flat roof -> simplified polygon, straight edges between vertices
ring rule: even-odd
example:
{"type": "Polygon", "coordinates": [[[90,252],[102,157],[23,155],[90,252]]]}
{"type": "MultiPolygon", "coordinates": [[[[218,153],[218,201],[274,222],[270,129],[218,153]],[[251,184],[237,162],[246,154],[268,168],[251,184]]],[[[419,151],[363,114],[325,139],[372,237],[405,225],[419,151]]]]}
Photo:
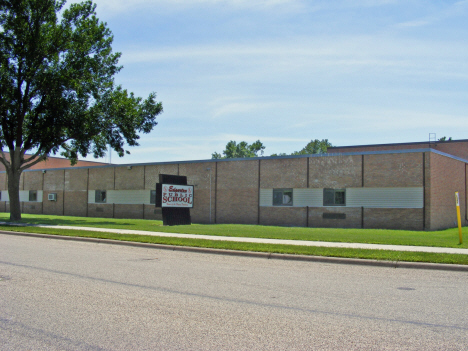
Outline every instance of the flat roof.
{"type": "MultiPolygon", "coordinates": [[[[200,160],[180,161],[160,162],[140,163],[118,164],[101,165],[97,166],[68,167],[24,170],[23,172],[37,172],[59,170],[82,169],[91,169],[99,168],[139,166],[165,165],[200,163],[231,162],[236,161],[270,160],[271,159],[283,159],[327,157],[362,155],[396,154],[415,153],[431,152],[463,162],[468,164],[468,160],[430,148],[423,148],[421,149],[389,150],[373,151],[340,152],[333,153],[298,155],[274,156],[268,156],[245,158],[213,159],[200,160]]],[[[0,173],[6,173],[6,171],[0,171],[0,173]]]]}
{"type": "Polygon", "coordinates": [[[457,140],[453,140],[437,141],[433,141],[411,142],[398,143],[376,144],[359,145],[345,146],[333,146],[328,148],[328,149],[339,148],[346,148],[367,147],[379,147],[388,146],[409,145],[425,145],[423,144],[433,145],[439,143],[445,143],[464,142],[468,142],[468,139],[461,139],[457,140]]]}

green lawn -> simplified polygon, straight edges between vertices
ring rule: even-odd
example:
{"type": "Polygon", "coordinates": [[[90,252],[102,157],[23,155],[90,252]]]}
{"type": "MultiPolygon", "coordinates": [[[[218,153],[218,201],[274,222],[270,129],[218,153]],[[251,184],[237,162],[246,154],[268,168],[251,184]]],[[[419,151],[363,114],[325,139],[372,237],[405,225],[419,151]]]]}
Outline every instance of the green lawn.
{"type": "MultiPolygon", "coordinates": [[[[36,215],[23,214],[23,224],[41,224],[113,228],[180,233],[248,237],[287,239],[338,242],[371,243],[384,244],[468,248],[466,243],[458,245],[458,229],[428,232],[389,230],[313,228],[297,228],[243,225],[199,225],[164,227],[160,221],[92,218],[36,215]]],[[[171,245],[264,252],[370,259],[396,261],[425,262],[457,264],[468,265],[468,255],[450,254],[439,254],[395,251],[314,247],[242,243],[195,239],[168,238],[142,235],[130,235],[32,227],[13,227],[6,225],[0,225],[0,230],[9,230],[58,235],[88,237],[171,245]]],[[[8,222],[9,215],[5,213],[0,213],[0,221],[8,222]]],[[[465,236],[468,242],[468,228],[463,228],[465,236]]]]}
{"type": "MultiPolygon", "coordinates": [[[[300,240],[383,244],[464,248],[468,248],[468,227],[463,228],[465,240],[463,244],[459,245],[458,229],[454,228],[440,231],[414,231],[398,230],[364,229],[318,228],[288,227],[282,227],[251,225],[238,225],[226,224],[206,225],[194,224],[187,226],[163,226],[161,221],[126,219],[107,219],[101,218],[35,215],[23,214],[23,223],[94,227],[152,231],[176,233],[213,235],[224,236],[266,238],[300,240]]],[[[0,212],[0,221],[9,222],[9,214],[0,212]]]]}

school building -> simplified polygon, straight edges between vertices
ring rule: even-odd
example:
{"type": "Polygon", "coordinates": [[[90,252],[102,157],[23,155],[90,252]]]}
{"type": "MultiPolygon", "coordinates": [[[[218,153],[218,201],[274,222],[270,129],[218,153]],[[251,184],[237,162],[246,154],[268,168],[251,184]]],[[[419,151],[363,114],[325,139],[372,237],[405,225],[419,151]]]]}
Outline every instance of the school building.
{"type": "MultiPolygon", "coordinates": [[[[192,223],[233,223],[286,226],[317,227],[380,228],[423,230],[436,230],[456,226],[455,192],[459,193],[463,226],[468,222],[467,194],[468,139],[433,143],[413,143],[370,145],[330,148],[328,154],[171,162],[117,165],[106,165],[34,169],[23,172],[20,184],[20,199],[23,213],[112,218],[161,219],[161,208],[155,208],[155,187],[160,174],[187,175],[188,185],[194,185],[194,207],[191,211],[192,223]]],[[[4,171],[0,173],[0,211],[9,212],[7,177],[4,171]]]]}

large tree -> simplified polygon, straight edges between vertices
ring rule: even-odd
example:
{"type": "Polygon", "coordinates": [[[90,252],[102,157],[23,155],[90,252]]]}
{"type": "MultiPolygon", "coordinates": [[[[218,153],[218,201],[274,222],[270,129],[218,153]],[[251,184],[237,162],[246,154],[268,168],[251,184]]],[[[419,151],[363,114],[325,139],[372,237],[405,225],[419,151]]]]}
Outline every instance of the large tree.
{"type": "MultiPolygon", "coordinates": [[[[318,140],[320,139],[314,139],[316,140],[311,140],[304,148],[299,151],[295,151],[289,155],[298,155],[317,154],[327,153],[327,149],[333,145],[326,139],[318,140]]],[[[289,154],[283,153],[279,153],[281,154],[273,154],[270,156],[286,156],[289,154]]]]}
{"type": "Polygon", "coordinates": [[[222,155],[216,152],[212,153],[212,159],[233,158],[238,158],[255,157],[260,156],[257,154],[263,155],[265,147],[261,141],[259,140],[251,144],[246,143],[248,142],[242,141],[238,144],[234,141],[230,140],[227,144],[225,149],[222,155]]]}
{"type": "Polygon", "coordinates": [[[316,140],[311,140],[304,148],[299,151],[295,151],[290,155],[299,155],[314,154],[318,154],[327,153],[327,149],[333,145],[326,139],[318,140],[320,139],[314,139],[316,140]]]}
{"type": "Polygon", "coordinates": [[[138,145],[139,133],[149,133],[157,123],[155,118],[162,110],[162,105],[156,101],[156,95],[152,93],[144,100],[114,84],[114,76],[121,68],[118,64],[120,53],[112,52],[113,35],[106,25],[96,17],[95,6],[90,0],[64,8],[65,0],[0,0],[0,142],[1,150],[0,161],[6,168],[10,206],[10,219],[15,220],[21,219],[19,196],[19,182],[21,174],[24,170],[45,159],[51,154],[60,153],[75,163],[79,156],[84,157],[91,153],[96,157],[103,157],[109,144],[122,157],[126,151],[123,147],[138,145]],[[4,152],[9,150],[9,158],[4,152]]]}

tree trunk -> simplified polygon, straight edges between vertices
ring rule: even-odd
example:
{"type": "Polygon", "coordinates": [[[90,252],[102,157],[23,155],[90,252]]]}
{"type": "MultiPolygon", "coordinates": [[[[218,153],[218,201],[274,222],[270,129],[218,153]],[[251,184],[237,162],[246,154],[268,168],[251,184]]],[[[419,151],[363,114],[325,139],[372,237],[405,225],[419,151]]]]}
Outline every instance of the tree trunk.
{"type": "Polygon", "coordinates": [[[19,191],[20,177],[22,172],[18,170],[10,170],[8,173],[8,190],[10,209],[10,221],[21,221],[21,206],[20,202],[19,191]]]}

